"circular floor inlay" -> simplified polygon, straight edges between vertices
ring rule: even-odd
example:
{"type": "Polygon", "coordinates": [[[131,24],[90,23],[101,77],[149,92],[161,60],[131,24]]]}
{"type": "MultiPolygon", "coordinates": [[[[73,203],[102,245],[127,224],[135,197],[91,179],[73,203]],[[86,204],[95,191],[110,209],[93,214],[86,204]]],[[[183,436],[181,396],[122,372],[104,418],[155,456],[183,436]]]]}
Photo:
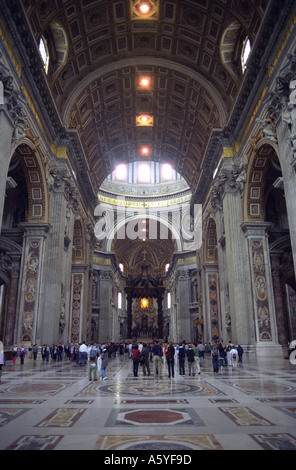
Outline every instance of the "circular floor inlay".
{"type": "Polygon", "coordinates": [[[293,388],[283,384],[271,382],[255,381],[241,381],[234,386],[241,390],[247,392],[245,393],[262,394],[260,393],[267,394],[267,393],[278,394],[287,393],[293,390],[293,388]]]}
{"type": "Polygon", "coordinates": [[[162,382],[154,382],[143,385],[141,382],[137,383],[115,384],[107,384],[103,386],[95,386],[95,389],[107,393],[123,395],[127,395],[156,396],[163,396],[169,397],[176,394],[181,394],[182,396],[193,393],[207,396],[211,394],[220,394],[220,391],[209,384],[205,383],[201,383],[200,385],[184,384],[170,384],[172,383],[162,382]]]}

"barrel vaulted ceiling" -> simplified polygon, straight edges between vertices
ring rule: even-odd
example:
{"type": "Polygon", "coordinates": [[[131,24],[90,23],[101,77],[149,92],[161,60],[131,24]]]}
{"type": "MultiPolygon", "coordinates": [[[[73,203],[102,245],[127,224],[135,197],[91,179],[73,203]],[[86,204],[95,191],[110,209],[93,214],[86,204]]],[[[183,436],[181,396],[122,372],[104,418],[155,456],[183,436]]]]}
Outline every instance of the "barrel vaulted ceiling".
{"type": "Polygon", "coordinates": [[[92,187],[95,193],[117,163],[137,161],[142,158],[162,162],[170,162],[186,180],[195,195],[200,186],[207,181],[215,163],[209,159],[217,142],[213,137],[227,126],[239,99],[239,95],[248,73],[242,73],[239,55],[244,38],[249,37],[254,48],[259,40],[268,10],[277,3],[267,0],[149,0],[151,11],[147,16],[139,14],[139,0],[20,0],[37,45],[42,35],[47,41],[51,59],[46,79],[58,113],[65,130],[78,133],[92,187]],[[139,87],[139,78],[146,75],[152,81],[146,90],[139,87]],[[151,118],[150,125],[139,126],[137,119],[143,113],[151,118]],[[150,147],[150,157],[140,157],[140,147],[144,144],[150,147]]]}

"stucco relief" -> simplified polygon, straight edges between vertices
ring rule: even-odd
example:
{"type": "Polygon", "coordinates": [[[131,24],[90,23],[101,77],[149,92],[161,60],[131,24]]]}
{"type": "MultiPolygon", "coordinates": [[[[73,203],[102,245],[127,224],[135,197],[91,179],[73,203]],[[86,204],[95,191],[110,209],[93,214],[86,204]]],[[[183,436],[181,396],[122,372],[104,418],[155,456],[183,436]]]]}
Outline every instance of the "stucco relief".
{"type": "Polygon", "coordinates": [[[264,261],[263,243],[262,240],[252,240],[251,243],[252,258],[253,262],[252,265],[255,294],[256,295],[255,300],[257,316],[257,320],[259,337],[259,341],[271,341],[272,337],[271,333],[270,316],[268,299],[267,288],[266,273],[264,261]]]}
{"type": "Polygon", "coordinates": [[[33,341],[33,330],[35,311],[35,304],[37,291],[38,273],[39,267],[40,245],[40,240],[30,240],[29,245],[29,251],[26,265],[25,280],[23,316],[21,341],[33,341]]]}

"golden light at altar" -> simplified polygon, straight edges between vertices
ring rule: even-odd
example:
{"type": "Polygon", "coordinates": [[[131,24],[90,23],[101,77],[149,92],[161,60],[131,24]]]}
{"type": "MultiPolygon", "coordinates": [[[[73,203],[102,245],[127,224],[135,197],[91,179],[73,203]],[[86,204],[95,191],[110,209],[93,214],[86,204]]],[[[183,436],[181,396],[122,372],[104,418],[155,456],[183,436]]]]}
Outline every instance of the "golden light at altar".
{"type": "Polygon", "coordinates": [[[149,302],[147,298],[141,298],[141,308],[147,308],[149,304],[149,302]]]}

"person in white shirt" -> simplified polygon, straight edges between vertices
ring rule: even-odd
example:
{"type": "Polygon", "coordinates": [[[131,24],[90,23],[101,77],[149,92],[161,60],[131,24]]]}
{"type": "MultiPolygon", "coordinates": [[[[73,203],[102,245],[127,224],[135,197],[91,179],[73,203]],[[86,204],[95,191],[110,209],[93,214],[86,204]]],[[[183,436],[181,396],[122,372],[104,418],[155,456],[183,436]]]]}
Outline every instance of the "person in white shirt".
{"type": "Polygon", "coordinates": [[[238,352],[234,345],[232,345],[232,348],[230,352],[231,361],[233,368],[236,368],[237,367],[238,359],[238,352]]]}
{"type": "Polygon", "coordinates": [[[88,349],[84,341],[80,346],[79,348],[80,358],[80,365],[83,365],[83,367],[86,363],[88,349]]]}

